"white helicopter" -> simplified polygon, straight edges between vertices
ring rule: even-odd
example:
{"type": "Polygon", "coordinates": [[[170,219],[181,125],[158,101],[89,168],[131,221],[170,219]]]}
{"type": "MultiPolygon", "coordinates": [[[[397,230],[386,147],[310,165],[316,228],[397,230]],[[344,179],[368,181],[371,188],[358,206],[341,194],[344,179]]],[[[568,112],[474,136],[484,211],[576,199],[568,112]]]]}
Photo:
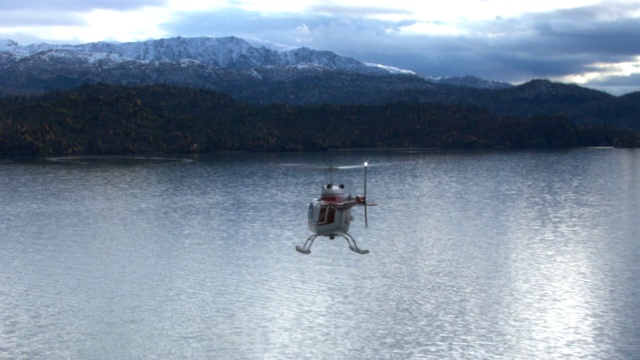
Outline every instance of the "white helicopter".
{"type": "Polygon", "coordinates": [[[367,169],[368,165],[366,161],[363,165],[334,167],[326,167],[330,175],[329,183],[322,187],[321,197],[313,200],[310,204],[308,210],[308,223],[309,229],[315,233],[307,239],[303,246],[296,245],[296,250],[301,253],[306,254],[310,254],[310,249],[315,239],[321,236],[327,237],[332,240],[337,236],[345,238],[347,241],[351,250],[360,254],[366,254],[370,252],[359,248],[355,240],[348,232],[352,220],[351,209],[355,206],[364,206],[365,226],[368,227],[367,216],[367,207],[378,205],[373,203],[368,203],[366,195],[367,191],[367,169]],[[339,169],[357,168],[364,167],[364,195],[352,197],[351,195],[346,196],[344,184],[337,185],[333,183],[333,172],[339,169]]]}

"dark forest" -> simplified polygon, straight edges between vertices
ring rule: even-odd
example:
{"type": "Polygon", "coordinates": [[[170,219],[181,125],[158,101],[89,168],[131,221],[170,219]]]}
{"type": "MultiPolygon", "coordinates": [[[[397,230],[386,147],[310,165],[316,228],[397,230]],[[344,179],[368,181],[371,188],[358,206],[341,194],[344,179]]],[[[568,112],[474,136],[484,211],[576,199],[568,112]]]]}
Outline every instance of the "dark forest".
{"type": "Polygon", "coordinates": [[[135,154],[234,151],[314,151],[341,148],[450,148],[473,149],[510,148],[563,148],[587,146],[639,147],[640,134],[631,130],[600,126],[579,126],[563,115],[543,115],[524,117],[498,115],[482,108],[471,106],[399,102],[382,105],[255,105],[239,102],[220,92],[159,85],[129,87],[97,84],[70,90],[58,91],[36,96],[10,96],[0,98],[0,155],[15,155],[135,154]]]}

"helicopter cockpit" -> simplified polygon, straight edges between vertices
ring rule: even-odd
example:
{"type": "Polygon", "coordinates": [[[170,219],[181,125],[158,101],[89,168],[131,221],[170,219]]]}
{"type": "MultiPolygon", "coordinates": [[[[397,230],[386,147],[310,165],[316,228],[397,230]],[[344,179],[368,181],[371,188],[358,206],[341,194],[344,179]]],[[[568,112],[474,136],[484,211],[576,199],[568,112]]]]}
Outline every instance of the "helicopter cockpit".
{"type": "Polygon", "coordinates": [[[343,184],[337,185],[330,183],[323,187],[322,191],[321,200],[324,201],[331,201],[335,202],[344,200],[344,188],[345,188],[343,184]]]}

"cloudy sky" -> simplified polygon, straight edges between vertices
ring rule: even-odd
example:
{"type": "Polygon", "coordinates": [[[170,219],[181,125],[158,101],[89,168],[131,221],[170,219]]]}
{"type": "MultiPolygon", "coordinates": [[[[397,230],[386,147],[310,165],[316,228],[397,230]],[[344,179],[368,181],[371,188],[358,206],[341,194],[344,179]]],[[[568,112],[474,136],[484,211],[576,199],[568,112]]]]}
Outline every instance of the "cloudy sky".
{"type": "Polygon", "coordinates": [[[73,44],[100,41],[126,42],[179,36],[188,37],[200,36],[257,38],[283,44],[331,51],[360,60],[405,68],[427,76],[459,76],[470,75],[517,84],[536,78],[575,83],[617,94],[640,91],[640,0],[544,0],[528,1],[506,0],[445,0],[441,1],[389,0],[317,0],[62,0],[0,0],[0,38],[15,40],[22,45],[44,42],[73,44]]]}

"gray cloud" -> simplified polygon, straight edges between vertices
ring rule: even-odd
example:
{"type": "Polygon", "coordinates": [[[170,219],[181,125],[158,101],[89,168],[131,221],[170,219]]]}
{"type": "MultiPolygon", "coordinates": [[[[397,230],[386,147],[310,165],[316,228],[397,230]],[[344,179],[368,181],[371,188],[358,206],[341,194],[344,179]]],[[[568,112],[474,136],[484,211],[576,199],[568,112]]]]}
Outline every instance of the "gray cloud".
{"type": "Polygon", "coordinates": [[[313,13],[334,16],[353,16],[359,18],[380,15],[407,15],[411,13],[409,11],[395,8],[369,7],[361,6],[349,6],[337,5],[320,5],[311,7],[310,9],[313,13]]]}
{"type": "MultiPolygon", "coordinates": [[[[589,12],[590,16],[585,16],[586,8],[573,11],[567,10],[559,11],[546,17],[538,15],[533,16],[527,20],[535,31],[535,38],[530,41],[542,48],[550,50],[554,53],[590,53],[608,56],[626,56],[640,54],[640,18],[632,18],[609,20],[599,20],[595,11],[601,7],[594,7],[593,11],[589,12]]],[[[640,4],[636,9],[640,10],[640,4]]]]}
{"type": "MultiPolygon", "coordinates": [[[[194,15],[185,14],[180,22],[166,27],[169,32],[188,36],[205,35],[222,36],[229,35],[261,37],[273,41],[330,50],[368,62],[376,62],[409,69],[429,76],[461,76],[470,74],[497,80],[520,82],[532,78],[557,77],[589,70],[592,63],[629,61],[640,55],[640,18],[617,19],[619,15],[640,8],[640,5],[628,4],[622,7],[594,6],[525,15],[521,17],[466,24],[465,34],[456,36],[400,35],[400,27],[410,25],[411,21],[397,22],[375,20],[357,15],[356,8],[323,7],[320,14],[303,16],[283,15],[276,17],[264,17],[257,14],[239,10],[230,10],[194,15]]],[[[364,9],[366,14],[383,13],[388,9],[364,9]]]]}
{"type": "MultiPolygon", "coordinates": [[[[438,76],[459,76],[470,74],[492,79],[514,82],[522,82],[534,77],[541,78],[557,77],[595,70],[591,64],[634,61],[640,54],[640,18],[616,19],[613,14],[632,10],[628,7],[624,11],[594,6],[577,9],[527,15],[511,19],[499,19],[478,24],[469,24],[464,35],[456,36],[394,36],[389,52],[397,52],[398,56],[388,55],[379,57],[397,66],[410,68],[424,74],[438,76]]],[[[361,50],[373,57],[377,55],[369,48],[361,50]]],[[[635,5],[634,9],[639,9],[640,5],[635,5]]]]}
{"type": "MultiPolygon", "coordinates": [[[[159,6],[164,4],[164,0],[138,0],[134,1],[122,0],[43,0],[17,1],[10,1],[0,0],[0,10],[3,16],[0,19],[0,27],[29,26],[90,26],[82,18],[81,14],[87,12],[98,9],[122,11],[134,10],[146,6],[159,6]]],[[[23,37],[19,33],[17,37],[23,37]]]]}
{"type": "Polygon", "coordinates": [[[0,0],[0,10],[29,10],[33,13],[39,10],[52,10],[60,12],[78,12],[89,11],[95,9],[123,10],[129,10],[136,9],[147,6],[160,6],[164,4],[165,0],[38,0],[20,1],[0,0]]]}
{"type": "Polygon", "coordinates": [[[4,12],[3,16],[0,20],[0,27],[25,26],[49,26],[64,25],[69,26],[86,25],[83,19],[78,14],[71,12],[60,12],[52,10],[48,11],[42,11],[36,12],[19,10],[4,12]]]}
{"type": "Polygon", "coordinates": [[[636,92],[640,91],[640,74],[633,74],[629,76],[612,76],[606,77],[589,82],[587,86],[594,88],[600,89],[608,92],[612,94],[624,94],[632,92],[636,92]]]}
{"type": "Polygon", "coordinates": [[[276,42],[280,41],[292,45],[296,43],[296,36],[299,32],[299,28],[305,25],[312,29],[318,27],[325,22],[326,16],[310,16],[304,17],[284,15],[264,17],[260,14],[232,8],[209,12],[175,14],[173,22],[163,25],[163,30],[177,35],[188,36],[228,36],[232,35],[240,37],[247,36],[253,36],[276,42]]]}

